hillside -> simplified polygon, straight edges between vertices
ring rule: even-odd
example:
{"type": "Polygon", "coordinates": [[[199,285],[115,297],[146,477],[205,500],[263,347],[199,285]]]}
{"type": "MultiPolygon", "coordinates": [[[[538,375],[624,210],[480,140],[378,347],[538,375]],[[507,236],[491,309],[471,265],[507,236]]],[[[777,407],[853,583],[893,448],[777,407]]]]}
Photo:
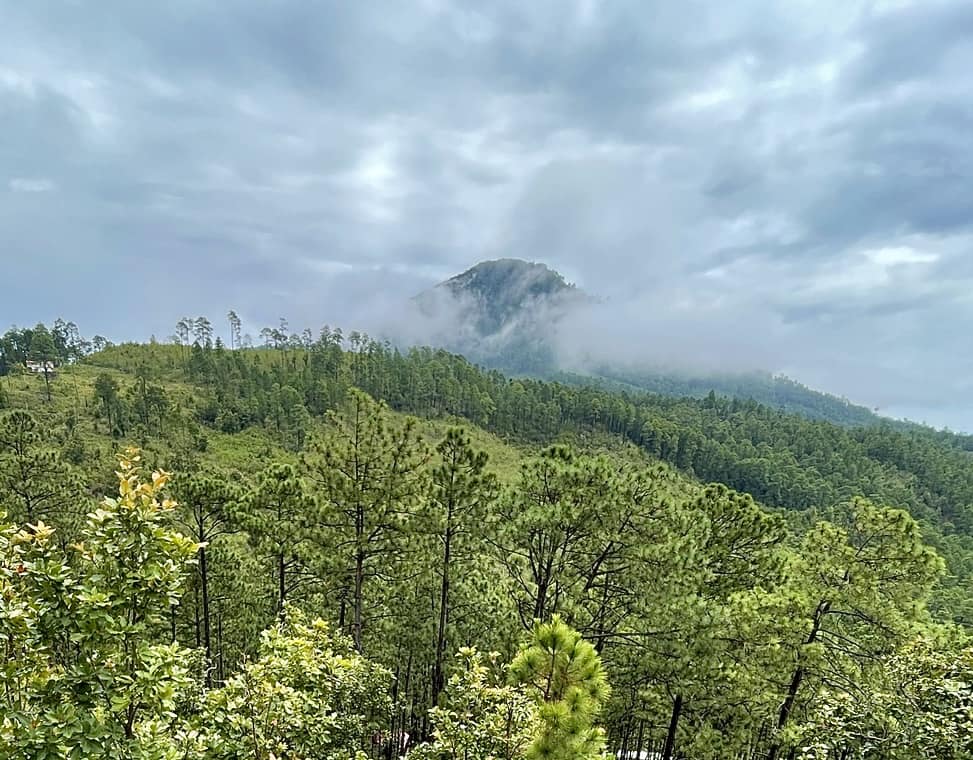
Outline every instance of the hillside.
{"type": "Polygon", "coordinates": [[[588,374],[565,372],[553,372],[545,375],[550,379],[573,384],[597,383],[602,387],[631,392],[645,391],[662,395],[703,399],[711,394],[746,401],[751,400],[768,407],[815,420],[821,420],[845,426],[893,425],[904,429],[917,426],[911,423],[885,418],[866,408],[829,394],[814,390],[785,376],[756,371],[736,374],[705,374],[695,375],[667,373],[602,366],[588,374]]]}
{"type": "MultiPolygon", "coordinates": [[[[973,529],[973,439],[918,427],[902,429],[890,423],[852,428],[788,413],[779,407],[711,395],[700,399],[669,397],[611,385],[601,388],[585,381],[569,384],[523,378],[513,382],[498,372],[482,370],[461,357],[433,349],[415,349],[404,355],[376,342],[361,342],[357,351],[343,351],[330,336],[307,348],[235,352],[186,346],[125,344],[89,357],[54,382],[71,384],[72,415],[99,413],[88,393],[96,373],[118,373],[120,384],[146,370],[165,390],[166,406],[187,415],[190,436],[202,435],[218,447],[233,446],[234,435],[260,430],[259,439],[284,450],[299,449],[313,429],[313,421],[340,401],[348,387],[360,387],[396,410],[431,420],[459,419],[510,441],[535,446],[558,441],[585,441],[594,436],[633,446],[703,482],[722,482],[775,509],[820,511],[853,494],[866,494],[905,508],[927,525],[932,539],[964,553],[973,529]]],[[[34,386],[32,406],[44,412],[38,377],[4,379],[9,404],[27,404],[26,398],[17,394],[18,383],[34,386]]],[[[157,429],[148,413],[140,428],[157,429]]]]}
{"type": "MultiPolygon", "coordinates": [[[[854,677],[854,694],[878,688],[907,664],[935,669],[948,650],[916,656],[915,631],[960,642],[964,634],[943,624],[973,625],[973,470],[968,439],[923,429],[904,431],[888,425],[849,428],[714,394],[698,399],[507,377],[440,350],[414,349],[404,354],[364,337],[349,351],[338,334],[327,330],[315,342],[281,341],[277,349],[228,350],[211,342],[112,346],[60,368],[50,384],[15,367],[0,383],[0,502],[16,520],[52,522],[68,538],[97,548],[107,534],[83,527],[81,504],[112,492],[119,448],[138,445],[147,469],[171,469],[179,529],[203,542],[172,607],[143,633],[195,651],[210,667],[200,687],[220,699],[249,659],[306,651],[303,638],[276,650],[260,649],[260,633],[294,605],[325,620],[314,630],[339,632],[348,638],[314,645],[398,673],[397,686],[371,686],[389,699],[349,722],[432,741],[444,715],[428,709],[440,701],[455,706],[479,693],[454,655],[468,644],[513,659],[534,619],[560,618],[593,642],[611,680],[612,694],[601,717],[608,746],[677,747],[694,756],[715,760],[731,745],[753,760],[772,751],[781,702],[825,600],[834,606],[821,640],[822,664],[809,663],[796,725],[811,732],[813,716],[834,709],[824,680],[832,661],[854,677]],[[947,559],[943,577],[932,545],[947,559]],[[837,586],[820,587],[833,570],[837,586]]],[[[352,731],[345,741],[368,748],[372,734],[352,731]]],[[[218,717],[219,736],[235,736],[232,720],[218,717]]],[[[302,681],[299,702],[310,708],[317,698],[302,681]]],[[[84,618],[88,596],[74,603],[84,618]]]]}

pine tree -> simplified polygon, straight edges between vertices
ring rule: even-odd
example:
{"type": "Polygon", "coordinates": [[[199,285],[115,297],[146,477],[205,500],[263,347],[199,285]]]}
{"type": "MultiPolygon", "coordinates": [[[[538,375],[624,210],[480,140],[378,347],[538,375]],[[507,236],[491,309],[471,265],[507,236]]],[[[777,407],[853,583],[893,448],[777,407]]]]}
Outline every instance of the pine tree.
{"type": "Polygon", "coordinates": [[[915,623],[927,619],[924,602],[943,569],[942,559],[923,542],[919,527],[906,512],[877,506],[866,499],[856,499],[838,510],[832,521],[821,521],[806,534],[790,568],[791,582],[780,590],[782,606],[775,615],[788,623],[783,637],[789,646],[784,651],[795,665],[786,680],[787,686],[776,719],[776,736],[767,754],[767,760],[777,760],[783,745],[787,743],[791,720],[800,704],[812,704],[823,687],[840,690],[849,689],[865,664],[892,654],[914,629],[915,623]]]}
{"type": "Polygon", "coordinates": [[[84,510],[79,506],[82,501],[80,480],[58,452],[44,446],[44,433],[40,424],[29,412],[15,410],[0,415],[0,508],[5,508],[11,518],[32,524],[42,519],[59,523],[67,540],[84,510]]]}
{"type": "Polygon", "coordinates": [[[595,723],[610,692],[607,680],[594,647],[555,615],[550,622],[535,624],[531,641],[523,647],[511,665],[510,676],[513,683],[524,686],[539,704],[540,727],[538,735],[526,753],[528,760],[582,760],[599,757],[604,745],[604,732],[595,723]]]}
{"type": "Polygon", "coordinates": [[[173,482],[173,493],[181,507],[181,512],[184,516],[181,522],[187,533],[198,545],[196,566],[201,597],[202,642],[205,661],[205,681],[207,686],[212,685],[213,656],[210,575],[210,547],[213,541],[231,530],[230,516],[239,511],[237,505],[241,494],[226,479],[206,473],[198,473],[193,475],[177,477],[173,482]]]}
{"type": "Polygon", "coordinates": [[[476,543],[482,543],[482,536],[477,536],[497,489],[496,478],[485,472],[488,456],[473,449],[469,438],[464,431],[452,427],[436,448],[440,463],[433,469],[427,514],[429,524],[426,529],[438,539],[440,580],[434,663],[431,688],[431,704],[435,706],[444,685],[444,662],[447,650],[451,603],[451,586],[458,566],[466,575],[475,571],[469,564],[475,559],[476,543]]]}
{"type": "Polygon", "coordinates": [[[350,392],[348,414],[331,414],[332,427],[327,437],[316,446],[306,461],[310,476],[318,486],[322,520],[319,536],[323,552],[334,560],[338,575],[350,587],[341,599],[350,599],[351,637],[357,650],[362,652],[365,623],[366,585],[379,573],[394,573],[401,560],[404,547],[404,528],[417,508],[424,490],[426,451],[415,429],[415,420],[408,418],[400,423],[391,422],[385,406],[374,401],[360,390],[350,392]]]}
{"type": "Polygon", "coordinates": [[[315,504],[294,467],[286,464],[272,464],[259,474],[256,483],[242,498],[236,521],[247,533],[255,549],[272,563],[272,574],[276,582],[277,611],[281,613],[290,594],[308,579],[308,567],[311,551],[309,540],[310,527],[315,518],[315,504]]]}

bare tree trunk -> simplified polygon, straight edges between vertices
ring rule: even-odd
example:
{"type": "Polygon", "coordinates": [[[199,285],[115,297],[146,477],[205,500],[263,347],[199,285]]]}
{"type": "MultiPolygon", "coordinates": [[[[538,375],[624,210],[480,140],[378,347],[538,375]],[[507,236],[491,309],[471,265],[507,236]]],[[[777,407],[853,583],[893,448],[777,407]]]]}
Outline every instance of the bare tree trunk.
{"type": "Polygon", "coordinates": [[[201,628],[200,609],[199,586],[199,582],[193,583],[194,589],[194,612],[195,634],[195,643],[197,649],[201,647],[201,628]]]}
{"type": "Polygon", "coordinates": [[[432,683],[431,704],[434,708],[437,704],[439,696],[443,688],[443,663],[445,655],[446,629],[448,618],[449,575],[451,557],[451,547],[452,529],[449,525],[451,513],[447,518],[447,528],[445,534],[442,575],[441,582],[439,620],[432,683]]]}
{"type": "Polygon", "coordinates": [[[207,687],[212,687],[212,659],[211,636],[207,558],[205,547],[201,546],[199,550],[199,566],[202,597],[203,631],[203,640],[206,666],[205,681],[207,687]]]}
{"type": "Polygon", "coordinates": [[[356,552],[356,562],[354,584],[352,637],[355,648],[358,653],[362,652],[363,585],[364,565],[364,552],[360,547],[356,552]]]}
{"type": "Polygon", "coordinates": [[[679,693],[674,699],[670,722],[665,743],[662,754],[663,760],[672,760],[675,744],[678,723],[681,713],[683,705],[683,696],[679,693]]]}
{"type": "MultiPolygon", "coordinates": [[[[805,674],[804,666],[798,666],[793,675],[789,686],[787,695],[781,707],[777,727],[778,733],[786,726],[794,706],[798,692],[805,674]]],[[[820,629],[822,618],[830,608],[830,601],[822,600],[818,605],[814,614],[811,630],[804,644],[809,645],[815,642],[818,633],[820,629]]],[[[767,760],[777,760],[780,752],[780,742],[775,738],[767,755],[767,760]]]]}

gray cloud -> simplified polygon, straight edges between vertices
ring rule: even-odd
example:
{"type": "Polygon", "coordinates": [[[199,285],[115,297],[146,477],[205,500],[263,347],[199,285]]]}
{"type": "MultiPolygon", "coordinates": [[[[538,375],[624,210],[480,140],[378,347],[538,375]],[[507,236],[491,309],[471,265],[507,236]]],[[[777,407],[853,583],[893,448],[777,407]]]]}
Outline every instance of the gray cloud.
{"type": "Polygon", "coordinates": [[[6,278],[0,321],[26,323],[63,314],[89,330],[121,338],[166,335],[181,314],[240,312],[254,332],[283,313],[295,324],[328,322],[380,331],[399,319],[398,305],[428,285],[487,257],[514,256],[544,261],[606,301],[573,332],[615,352],[698,366],[772,369],[885,410],[971,430],[968,334],[973,315],[973,79],[973,12],[963,0],[801,3],[533,2],[303,3],[286,0],[163,4],[0,1],[0,249],[6,278]]]}

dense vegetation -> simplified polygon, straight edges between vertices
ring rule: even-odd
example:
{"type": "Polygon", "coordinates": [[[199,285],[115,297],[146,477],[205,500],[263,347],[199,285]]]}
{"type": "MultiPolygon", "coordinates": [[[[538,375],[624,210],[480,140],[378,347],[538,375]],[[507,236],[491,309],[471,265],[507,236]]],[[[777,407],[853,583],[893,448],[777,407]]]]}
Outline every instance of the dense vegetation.
{"type": "Polygon", "coordinates": [[[666,396],[705,398],[711,393],[743,401],[751,400],[775,410],[845,426],[889,425],[909,430],[913,425],[884,418],[864,407],[832,395],[815,391],[785,376],[758,372],[695,375],[684,372],[667,372],[612,366],[600,366],[590,375],[580,375],[564,372],[547,373],[549,377],[573,384],[589,384],[599,380],[604,387],[629,392],[645,391],[666,396]]]}
{"type": "Polygon", "coordinates": [[[248,348],[233,318],[228,350],[207,320],[182,320],[175,343],[90,347],[41,327],[4,337],[0,422],[0,502],[9,524],[0,531],[1,753],[4,757],[342,757],[585,758],[607,751],[652,750],[667,758],[964,758],[973,750],[973,651],[967,638],[973,499],[970,439],[920,428],[841,427],[718,396],[687,400],[506,377],[426,348],[403,353],[358,334],[264,331],[265,348],[248,348]],[[55,377],[26,375],[20,365],[41,352],[62,362],[55,377]]]}

